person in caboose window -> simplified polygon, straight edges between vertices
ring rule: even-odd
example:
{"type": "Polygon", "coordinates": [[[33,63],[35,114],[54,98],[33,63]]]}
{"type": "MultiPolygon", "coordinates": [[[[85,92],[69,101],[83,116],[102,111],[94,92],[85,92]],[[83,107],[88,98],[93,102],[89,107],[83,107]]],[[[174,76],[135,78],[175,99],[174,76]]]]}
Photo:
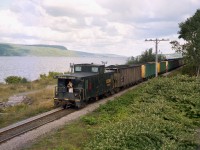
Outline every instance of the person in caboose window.
{"type": "Polygon", "coordinates": [[[69,93],[73,93],[73,85],[71,81],[72,80],[70,80],[67,86],[68,87],[68,91],[69,93]]]}

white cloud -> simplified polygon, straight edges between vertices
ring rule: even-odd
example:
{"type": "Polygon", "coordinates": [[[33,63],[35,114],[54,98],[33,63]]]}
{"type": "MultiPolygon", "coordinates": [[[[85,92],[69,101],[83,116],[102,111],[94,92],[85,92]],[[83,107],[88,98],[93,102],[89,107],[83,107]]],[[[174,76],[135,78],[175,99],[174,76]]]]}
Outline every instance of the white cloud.
{"type": "MultiPolygon", "coordinates": [[[[0,38],[1,42],[7,42],[25,44],[60,44],[74,50],[81,50],[89,52],[104,53],[111,53],[124,55],[128,56],[132,55],[136,56],[146,49],[152,47],[154,48],[154,43],[148,43],[144,42],[144,39],[149,38],[164,38],[177,39],[178,24],[192,15],[200,5],[199,0],[181,0],[183,1],[165,0],[116,0],[59,0],[55,2],[54,0],[43,0],[39,1],[35,0],[31,0],[27,1],[23,0],[13,0],[5,7],[8,2],[4,3],[4,7],[0,10],[0,38]]],[[[164,42],[159,45],[162,52],[171,52],[169,42],[164,42]]]]}
{"type": "Polygon", "coordinates": [[[42,3],[43,7],[44,6],[48,13],[55,16],[63,16],[67,15],[72,16],[77,16],[77,15],[81,16],[100,15],[106,15],[106,10],[103,8],[97,3],[93,0],[72,0],[74,1],[66,0],[59,0],[56,4],[54,0],[44,0],[42,3]]]}
{"type": "Polygon", "coordinates": [[[22,28],[22,25],[18,20],[15,14],[16,13],[14,13],[9,10],[3,10],[1,11],[0,12],[0,30],[1,34],[5,34],[8,33],[6,34],[18,33],[20,32],[19,29],[22,28]]]}

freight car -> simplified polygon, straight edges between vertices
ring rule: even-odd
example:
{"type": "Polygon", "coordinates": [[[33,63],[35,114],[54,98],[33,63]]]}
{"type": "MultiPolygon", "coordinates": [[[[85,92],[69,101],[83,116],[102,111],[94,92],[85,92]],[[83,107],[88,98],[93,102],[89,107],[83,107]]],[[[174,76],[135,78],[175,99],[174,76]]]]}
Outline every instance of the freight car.
{"type": "MultiPolygon", "coordinates": [[[[56,76],[58,82],[55,88],[55,92],[54,103],[55,106],[61,106],[64,108],[69,105],[73,105],[79,108],[84,106],[89,100],[93,99],[97,99],[102,96],[107,96],[115,93],[122,89],[122,88],[130,86],[147,79],[151,78],[155,76],[155,62],[148,63],[139,65],[112,65],[105,68],[105,65],[87,64],[78,64],[74,65],[74,73],[67,74],[61,75],[56,76]]],[[[180,59],[175,59],[171,60],[163,61],[158,63],[157,68],[158,73],[161,74],[179,67],[183,65],[183,61],[180,59]]]]}
{"type": "Polygon", "coordinates": [[[162,74],[166,72],[167,70],[167,61],[163,61],[159,62],[159,66],[160,70],[159,68],[159,74],[162,74]]]}
{"type": "Polygon", "coordinates": [[[184,65],[184,60],[182,59],[170,59],[166,62],[168,62],[167,65],[167,71],[170,71],[175,69],[179,67],[184,65]]]}
{"type": "Polygon", "coordinates": [[[113,77],[114,81],[113,80],[114,84],[114,91],[117,92],[121,89],[125,87],[127,87],[135,84],[141,81],[142,81],[141,70],[141,66],[139,65],[130,65],[132,66],[126,65],[113,65],[106,67],[106,70],[113,71],[114,73],[114,79],[113,77]]]}

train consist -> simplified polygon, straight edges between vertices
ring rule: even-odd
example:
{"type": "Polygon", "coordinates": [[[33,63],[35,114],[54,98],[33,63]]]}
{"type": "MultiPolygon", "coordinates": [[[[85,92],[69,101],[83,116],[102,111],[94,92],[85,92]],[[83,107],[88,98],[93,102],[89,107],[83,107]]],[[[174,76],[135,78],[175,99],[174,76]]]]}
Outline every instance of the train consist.
{"type": "MultiPolygon", "coordinates": [[[[153,63],[148,63],[140,65],[113,65],[106,67],[104,65],[88,64],[74,64],[74,73],[60,75],[56,76],[58,82],[55,88],[55,92],[54,103],[55,107],[61,106],[64,108],[69,105],[73,105],[78,108],[82,107],[90,100],[98,100],[102,96],[107,96],[118,92],[122,89],[133,85],[155,76],[155,66],[156,66],[155,62],[151,62],[153,63]]],[[[161,74],[170,71],[183,65],[183,59],[171,59],[173,60],[162,61],[157,64],[157,68],[158,74],[161,74]]]]}

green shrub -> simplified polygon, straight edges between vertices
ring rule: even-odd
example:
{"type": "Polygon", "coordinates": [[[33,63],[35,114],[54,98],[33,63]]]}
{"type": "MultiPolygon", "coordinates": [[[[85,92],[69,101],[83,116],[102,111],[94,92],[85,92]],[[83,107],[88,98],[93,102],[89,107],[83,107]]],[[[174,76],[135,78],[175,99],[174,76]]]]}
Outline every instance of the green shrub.
{"type": "Polygon", "coordinates": [[[21,81],[21,83],[28,83],[28,80],[27,79],[23,77],[21,81]]]}
{"type": "Polygon", "coordinates": [[[5,80],[6,83],[9,84],[13,84],[22,83],[26,83],[29,81],[25,78],[24,78],[17,76],[8,76],[5,80]]]}
{"type": "Polygon", "coordinates": [[[46,79],[47,77],[47,75],[45,74],[40,74],[40,79],[46,79]]]}
{"type": "Polygon", "coordinates": [[[195,76],[196,74],[196,67],[191,65],[187,65],[189,64],[186,65],[183,67],[181,73],[182,71],[182,74],[190,75],[191,76],[195,76]]]}
{"type": "Polygon", "coordinates": [[[58,72],[52,72],[50,71],[48,75],[48,77],[53,78],[57,75],[62,74],[58,72]]]}
{"type": "Polygon", "coordinates": [[[97,123],[97,122],[96,118],[88,116],[84,116],[83,118],[82,116],[82,121],[89,125],[96,125],[97,123]]]}
{"type": "Polygon", "coordinates": [[[40,79],[51,79],[55,77],[57,75],[62,74],[58,72],[51,72],[51,71],[47,74],[40,74],[40,79]]]}

